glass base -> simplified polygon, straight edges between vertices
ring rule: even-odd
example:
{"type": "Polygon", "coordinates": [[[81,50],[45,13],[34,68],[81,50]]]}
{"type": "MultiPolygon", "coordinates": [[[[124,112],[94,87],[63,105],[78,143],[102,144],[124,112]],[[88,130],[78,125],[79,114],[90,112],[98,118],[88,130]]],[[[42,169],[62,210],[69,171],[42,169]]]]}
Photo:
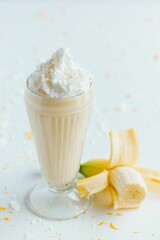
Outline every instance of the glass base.
{"type": "Polygon", "coordinates": [[[45,183],[41,183],[33,188],[29,191],[26,197],[26,204],[29,210],[36,215],[43,218],[50,219],[59,220],[63,220],[73,218],[85,212],[91,207],[92,203],[92,197],[88,199],[81,198],[79,197],[77,189],[75,188],[62,192],[54,192],[50,191],[45,183]]]}

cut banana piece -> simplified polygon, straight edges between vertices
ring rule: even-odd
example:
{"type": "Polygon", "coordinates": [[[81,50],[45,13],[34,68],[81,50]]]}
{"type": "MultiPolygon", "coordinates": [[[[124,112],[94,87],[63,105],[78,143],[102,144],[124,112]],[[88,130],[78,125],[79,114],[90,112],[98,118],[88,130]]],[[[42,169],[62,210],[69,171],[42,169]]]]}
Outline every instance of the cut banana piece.
{"type": "Polygon", "coordinates": [[[139,150],[138,145],[138,139],[136,131],[133,129],[128,129],[130,130],[122,131],[111,131],[110,134],[111,151],[110,158],[109,167],[111,168],[115,166],[122,165],[134,166],[138,159],[139,150]]]}
{"type": "Polygon", "coordinates": [[[123,167],[117,167],[109,171],[109,182],[113,188],[117,191],[119,197],[123,202],[127,204],[131,204],[136,205],[141,203],[144,199],[146,197],[147,191],[146,185],[142,176],[137,171],[130,167],[126,166],[121,166],[123,167]]]}
{"type": "Polygon", "coordinates": [[[85,178],[77,181],[77,188],[79,192],[80,197],[88,197],[93,194],[96,193],[97,193],[105,189],[108,185],[108,176],[109,172],[105,170],[103,172],[91,177],[85,178]]]}
{"type": "Polygon", "coordinates": [[[109,185],[106,189],[96,194],[95,195],[94,200],[97,207],[116,209],[130,209],[139,208],[140,206],[140,204],[128,204],[122,201],[119,197],[117,192],[109,185]]]}
{"type": "Polygon", "coordinates": [[[143,168],[135,167],[135,168],[143,177],[145,181],[148,191],[154,193],[160,193],[160,171],[147,169],[148,168],[143,168]]]}
{"type": "Polygon", "coordinates": [[[88,177],[93,176],[102,172],[106,169],[107,169],[109,164],[109,160],[105,159],[95,159],[91,160],[83,164],[81,164],[80,169],[80,171],[78,171],[86,177],[88,177]]]}

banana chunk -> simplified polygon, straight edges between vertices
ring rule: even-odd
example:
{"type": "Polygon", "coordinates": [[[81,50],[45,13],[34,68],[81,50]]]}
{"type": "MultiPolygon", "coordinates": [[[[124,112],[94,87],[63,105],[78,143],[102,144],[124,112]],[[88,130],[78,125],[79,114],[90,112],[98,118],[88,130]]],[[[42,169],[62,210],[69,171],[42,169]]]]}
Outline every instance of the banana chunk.
{"type": "Polygon", "coordinates": [[[88,197],[93,194],[99,192],[103,190],[107,187],[109,183],[108,182],[108,176],[109,172],[105,170],[104,171],[94,176],[86,178],[79,180],[77,180],[77,188],[79,192],[80,197],[88,197]]]}
{"type": "Polygon", "coordinates": [[[119,166],[124,165],[132,166],[135,165],[138,159],[139,152],[138,139],[135,129],[128,129],[130,130],[120,131],[111,131],[110,134],[111,151],[110,158],[109,167],[111,168],[115,166],[119,166]]]}
{"type": "Polygon", "coordinates": [[[123,167],[116,167],[109,172],[109,182],[113,188],[117,191],[119,197],[123,202],[127,204],[131,204],[135,205],[139,204],[143,201],[146,196],[147,192],[147,188],[143,178],[137,171],[130,167],[126,166],[121,166],[123,167]]]}

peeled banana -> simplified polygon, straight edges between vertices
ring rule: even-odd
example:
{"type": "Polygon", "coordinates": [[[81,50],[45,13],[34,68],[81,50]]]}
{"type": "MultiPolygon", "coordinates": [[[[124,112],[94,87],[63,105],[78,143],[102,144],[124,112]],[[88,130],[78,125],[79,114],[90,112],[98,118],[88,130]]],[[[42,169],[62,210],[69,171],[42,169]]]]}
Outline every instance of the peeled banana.
{"type": "Polygon", "coordinates": [[[137,171],[132,168],[127,166],[122,166],[124,167],[117,167],[113,169],[109,172],[109,181],[111,185],[117,192],[122,201],[123,201],[128,204],[140,204],[144,199],[146,197],[147,191],[146,185],[143,178],[137,171]]]}

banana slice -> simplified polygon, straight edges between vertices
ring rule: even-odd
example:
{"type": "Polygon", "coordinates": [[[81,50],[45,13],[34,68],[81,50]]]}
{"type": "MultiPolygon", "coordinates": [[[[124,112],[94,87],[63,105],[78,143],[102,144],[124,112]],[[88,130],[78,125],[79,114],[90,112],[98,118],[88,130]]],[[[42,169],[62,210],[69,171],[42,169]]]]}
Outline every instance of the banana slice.
{"type": "Polygon", "coordinates": [[[92,160],[91,160],[83,164],[81,164],[79,172],[85,176],[86,177],[88,177],[93,176],[102,172],[106,169],[107,169],[109,164],[109,160],[105,159],[94,159],[92,160]]]}
{"type": "Polygon", "coordinates": [[[95,204],[98,208],[104,208],[119,209],[130,209],[139,208],[140,206],[140,204],[128,204],[123,201],[119,198],[118,194],[115,189],[114,189],[109,185],[106,189],[96,194],[94,198],[95,204]]]}
{"type": "Polygon", "coordinates": [[[138,139],[136,131],[133,129],[128,129],[130,130],[120,131],[111,131],[110,134],[111,150],[109,166],[111,168],[115,166],[122,165],[134,166],[138,159],[139,150],[138,143],[138,139]]]}
{"type": "Polygon", "coordinates": [[[146,185],[142,176],[137,171],[130,167],[126,166],[121,166],[123,167],[117,167],[109,171],[109,182],[113,188],[117,191],[119,197],[123,202],[127,204],[131,204],[136,205],[141,203],[144,199],[146,197],[147,191],[146,185]]]}
{"type": "Polygon", "coordinates": [[[160,193],[160,171],[148,169],[147,168],[143,168],[135,167],[135,168],[143,177],[145,181],[147,188],[149,192],[158,193],[160,193]]]}
{"type": "Polygon", "coordinates": [[[108,176],[109,172],[105,170],[103,172],[91,177],[85,178],[77,181],[77,188],[79,192],[80,197],[88,197],[93,194],[101,191],[105,189],[108,185],[108,176]]]}

